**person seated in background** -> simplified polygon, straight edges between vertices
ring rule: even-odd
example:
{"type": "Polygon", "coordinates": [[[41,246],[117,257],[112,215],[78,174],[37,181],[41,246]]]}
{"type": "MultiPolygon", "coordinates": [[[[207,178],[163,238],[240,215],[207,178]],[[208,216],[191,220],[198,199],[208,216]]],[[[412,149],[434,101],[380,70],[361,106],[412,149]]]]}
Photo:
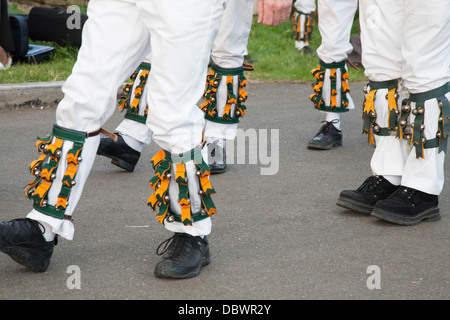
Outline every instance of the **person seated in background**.
{"type": "Polygon", "coordinates": [[[9,21],[8,6],[8,0],[0,0],[0,71],[9,68],[12,64],[12,60],[11,53],[14,49],[14,45],[12,33],[9,21]]]}

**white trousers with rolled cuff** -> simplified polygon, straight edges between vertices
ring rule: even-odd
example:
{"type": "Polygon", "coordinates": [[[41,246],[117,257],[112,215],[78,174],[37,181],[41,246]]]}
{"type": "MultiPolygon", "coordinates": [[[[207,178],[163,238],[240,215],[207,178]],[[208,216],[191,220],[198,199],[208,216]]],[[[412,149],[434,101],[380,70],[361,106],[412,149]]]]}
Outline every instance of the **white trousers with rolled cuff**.
{"type": "MultiPolygon", "coordinates": [[[[327,64],[337,63],[346,60],[353,48],[350,42],[351,30],[354,18],[358,5],[358,0],[322,0],[318,2],[318,26],[322,40],[321,44],[317,50],[317,54],[320,60],[327,64]]],[[[331,106],[331,96],[330,69],[325,69],[322,96],[325,106],[331,106]]],[[[340,120],[340,113],[335,112],[321,111],[326,117],[326,121],[331,121],[335,119],[340,120]]],[[[336,69],[336,88],[339,93],[341,89],[341,69],[336,69]]],[[[346,97],[348,101],[347,111],[356,108],[350,93],[346,93],[346,97]]],[[[341,98],[339,94],[336,97],[336,105],[341,106],[341,98]]],[[[339,121],[333,124],[339,129],[341,128],[339,121]]],[[[345,68],[347,71],[347,64],[345,68]]]]}
{"type": "MultiPolygon", "coordinates": [[[[293,5],[296,11],[303,13],[299,16],[300,21],[299,21],[301,37],[304,35],[306,18],[306,15],[311,15],[315,10],[316,12],[316,0],[296,0],[293,5]]],[[[305,46],[309,45],[308,41],[301,41],[295,40],[295,47],[299,50],[303,49],[305,46]]]]}
{"type": "MultiPolygon", "coordinates": [[[[228,3],[223,14],[222,20],[218,34],[213,43],[211,54],[211,58],[213,62],[223,68],[235,68],[242,67],[247,50],[248,38],[251,30],[253,7],[253,1],[249,0],[243,1],[232,1],[228,3]]],[[[118,126],[115,131],[121,134],[128,145],[140,152],[144,144],[150,144],[152,139],[152,133],[149,126],[129,119],[124,119],[118,126]]],[[[205,139],[211,138],[216,139],[232,139],[236,138],[237,124],[224,124],[205,120],[204,135],[205,139]]],[[[178,222],[166,223],[165,227],[171,231],[201,234],[209,234],[211,227],[211,223],[210,219],[206,219],[194,224],[194,228],[187,227],[178,222]]],[[[225,81],[222,81],[218,89],[217,97],[218,113],[223,113],[225,107],[227,95],[227,89],[225,81]]],[[[148,102],[146,93],[148,87],[153,85],[152,72],[145,87],[143,96],[140,100],[139,114],[143,115],[148,102]]],[[[170,188],[169,193],[174,200],[175,196],[177,191],[174,183],[170,188]]],[[[152,54],[150,53],[143,61],[152,64],[152,54]]],[[[236,96],[238,89],[238,83],[236,78],[234,88],[236,96]]],[[[135,81],[135,86],[139,86],[139,73],[135,81]]],[[[194,208],[198,202],[195,198],[191,202],[194,208]]],[[[175,208],[179,207],[178,203],[174,203],[175,208]]],[[[193,168],[193,162],[189,166],[193,168]]],[[[190,179],[187,181],[195,181],[190,179]]]]}
{"type": "MultiPolygon", "coordinates": [[[[365,73],[371,81],[385,81],[398,79],[406,93],[418,94],[438,88],[450,81],[450,2],[437,0],[422,1],[418,0],[397,1],[381,0],[360,0],[360,18],[362,53],[362,62],[365,68],[365,73]]],[[[436,148],[425,149],[423,158],[417,158],[413,148],[407,143],[398,139],[394,136],[375,136],[376,148],[371,160],[372,174],[385,176],[392,183],[409,187],[431,194],[439,195],[442,190],[444,182],[444,163],[445,153],[436,148]]],[[[425,100],[424,129],[423,135],[427,139],[432,139],[436,137],[440,112],[437,99],[425,100]]],[[[377,91],[374,105],[377,116],[377,123],[382,127],[387,126],[386,88],[377,91]]],[[[401,93],[397,105],[401,106],[401,93]]],[[[415,103],[411,102],[411,107],[415,110],[415,103]]],[[[414,115],[410,115],[410,121],[414,121],[414,115]]],[[[448,92],[445,97],[450,98],[448,92]]]]}
{"type": "Polygon", "coordinates": [[[319,18],[318,25],[322,40],[321,44],[317,50],[317,54],[320,60],[328,64],[335,62],[339,62],[347,59],[353,48],[350,42],[351,29],[358,4],[358,0],[322,0],[318,2],[318,16],[319,18]]]}
{"type": "MultiPolygon", "coordinates": [[[[221,25],[218,34],[213,43],[211,54],[211,58],[214,63],[220,67],[230,69],[242,67],[244,61],[244,57],[247,53],[247,45],[252,23],[253,1],[249,0],[242,1],[230,1],[227,5],[223,14],[221,25]]],[[[152,138],[152,134],[148,126],[129,119],[124,119],[118,126],[115,131],[135,139],[141,145],[132,143],[137,151],[142,150],[142,144],[150,144],[152,138]]],[[[238,124],[226,124],[218,123],[206,120],[204,130],[205,138],[235,139],[238,124]]],[[[227,91],[226,82],[222,81],[219,86],[217,96],[218,113],[223,115],[227,97],[227,91]]],[[[145,95],[140,101],[140,106],[139,110],[142,116],[148,102],[145,95]]],[[[152,58],[150,53],[143,61],[151,64],[152,58]]],[[[235,95],[238,91],[237,79],[235,79],[234,88],[235,95]]],[[[153,86],[151,76],[147,83],[153,86]]],[[[136,87],[139,83],[139,74],[136,80],[136,87]]]]}

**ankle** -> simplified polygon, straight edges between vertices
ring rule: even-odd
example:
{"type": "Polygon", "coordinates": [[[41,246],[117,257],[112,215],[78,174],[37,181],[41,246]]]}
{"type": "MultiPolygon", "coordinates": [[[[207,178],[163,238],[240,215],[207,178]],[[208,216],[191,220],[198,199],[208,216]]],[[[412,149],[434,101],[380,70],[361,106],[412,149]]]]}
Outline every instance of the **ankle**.
{"type": "Polygon", "coordinates": [[[48,223],[39,221],[38,224],[42,232],[42,234],[46,241],[49,242],[54,240],[56,234],[52,231],[52,227],[48,223]]]}

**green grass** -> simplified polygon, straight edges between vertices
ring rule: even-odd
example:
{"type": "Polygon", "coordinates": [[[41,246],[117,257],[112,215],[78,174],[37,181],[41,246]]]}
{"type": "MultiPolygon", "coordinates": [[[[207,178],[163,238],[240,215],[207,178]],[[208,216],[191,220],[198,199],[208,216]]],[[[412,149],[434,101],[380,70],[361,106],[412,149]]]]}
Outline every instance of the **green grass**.
{"type": "MultiPolygon", "coordinates": [[[[250,58],[258,60],[254,63],[255,71],[246,74],[249,79],[254,79],[268,81],[289,81],[312,82],[313,80],[310,71],[318,66],[318,59],[317,55],[310,55],[300,54],[294,45],[294,41],[291,37],[291,23],[287,21],[275,27],[258,24],[254,21],[249,40],[248,50],[250,58]]],[[[355,70],[349,67],[349,75],[351,81],[365,81],[364,69],[355,70]]],[[[320,46],[321,40],[317,25],[317,18],[310,46],[315,51],[320,46]]],[[[357,16],[351,33],[358,33],[357,16]]]]}
{"type": "MultiPolygon", "coordinates": [[[[310,71],[318,65],[318,55],[309,55],[299,54],[294,45],[294,41],[291,37],[291,22],[287,21],[275,27],[258,24],[255,18],[249,39],[248,50],[250,58],[258,60],[254,63],[255,69],[252,73],[247,71],[246,75],[249,80],[270,81],[294,81],[311,83],[313,79],[310,71]]],[[[55,43],[29,41],[32,43],[46,45],[55,47],[55,55],[48,61],[35,65],[20,63],[15,64],[9,69],[0,71],[0,84],[13,83],[34,82],[65,81],[70,74],[76,59],[78,48],[62,46],[55,43]]],[[[357,70],[349,68],[350,81],[357,82],[366,80],[363,69],[357,70]]],[[[317,18],[310,47],[315,50],[320,46],[321,38],[317,26],[317,18]]],[[[11,14],[21,14],[13,5],[10,9],[11,14]]],[[[356,19],[351,33],[358,32],[356,19]]]]}
{"type": "Polygon", "coordinates": [[[15,64],[10,68],[6,70],[0,71],[0,83],[12,83],[35,82],[65,81],[71,72],[76,59],[78,48],[67,46],[62,46],[49,42],[35,41],[34,44],[46,45],[55,47],[55,53],[49,60],[36,65],[32,64],[20,63],[15,64]]]}
{"type": "MultiPolygon", "coordinates": [[[[45,45],[55,47],[55,54],[48,60],[37,65],[18,62],[8,69],[0,71],[0,84],[13,83],[36,82],[65,81],[70,74],[74,65],[78,51],[78,48],[70,46],[63,46],[53,42],[37,41],[28,41],[32,44],[45,45]]],[[[9,13],[12,14],[27,14],[19,10],[15,4],[11,4],[9,7],[9,13]]],[[[85,12],[85,8],[81,8],[82,12],[85,12]]]]}

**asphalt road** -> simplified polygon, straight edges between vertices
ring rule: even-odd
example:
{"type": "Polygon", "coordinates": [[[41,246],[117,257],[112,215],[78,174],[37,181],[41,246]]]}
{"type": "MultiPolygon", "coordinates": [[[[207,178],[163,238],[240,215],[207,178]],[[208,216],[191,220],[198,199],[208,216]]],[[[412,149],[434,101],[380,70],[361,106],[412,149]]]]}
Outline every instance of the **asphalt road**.
{"type": "MultiPolygon", "coordinates": [[[[238,142],[228,144],[236,151],[228,172],[211,178],[217,193],[214,198],[218,212],[213,218],[213,231],[210,237],[212,261],[198,277],[186,280],[165,280],[154,277],[153,270],[158,259],[156,247],[171,235],[156,220],[146,201],[150,195],[149,180],[153,175],[149,160],[159,149],[154,145],[146,147],[134,173],[128,173],[110,164],[109,159],[97,157],[74,217],[76,230],[73,241],[61,239],[55,249],[49,269],[43,273],[32,272],[17,264],[4,254],[0,254],[0,300],[25,299],[76,300],[80,299],[217,300],[329,300],[414,299],[427,300],[448,299],[450,291],[449,231],[450,221],[449,184],[445,185],[440,198],[442,220],[409,227],[398,226],[335,206],[340,190],[357,188],[370,174],[369,162],[373,149],[362,134],[361,108],[363,83],[351,84],[352,95],[357,108],[342,117],[344,146],[328,151],[311,151],[306,148],[307,142],[319,130],[323,116],[313,109],[308,99],[311,89],[310,84],[263,84],[249,81],[248,89],[247,114],[239,126],[243,134],[254,138],[246,144],[246,163],[238,163],[238,142]],[[265,133],[270,144],[258,146],[255,141],[264,141],[265,133]],[[247,154],[258,155],[256,162],[247,154]]],[[[23,188],[31,179],[27,166],[38,157],[34,145],[38,136],[44,137],[52,130],[55,108],[48,106],[37,90],[36,95],[42,105],[0,108],[0,129],[2,134],[0,154],[0,185],[1,221],[25,216],[31,208],[31,202],[22,193],[23,188]]],[[[111,130],[122,120],[123,115],[117,111],[104,127],[111,130]]]]}

